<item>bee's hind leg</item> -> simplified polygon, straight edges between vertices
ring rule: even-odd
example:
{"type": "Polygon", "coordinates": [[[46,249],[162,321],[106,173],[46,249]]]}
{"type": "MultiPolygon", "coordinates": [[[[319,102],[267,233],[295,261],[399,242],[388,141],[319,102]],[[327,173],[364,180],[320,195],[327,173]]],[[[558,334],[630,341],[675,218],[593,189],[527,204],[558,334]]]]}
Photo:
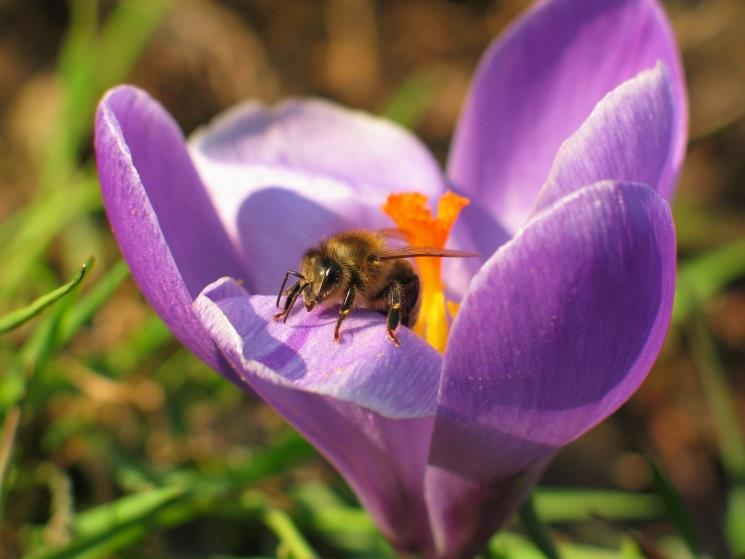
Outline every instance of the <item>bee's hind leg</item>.
{"type": "Polygon", "coordinates": [[[402,297],[400,284],[396,282],[390,284],[387,295],[388,301],[388,308],[386,326],[387,330],[387,334],[390,339],[397,347],[400,346],[400,342],[395,333],[401,321],[401,301],[402,297]]]}
{"type": "Polygon", "coordinates": [[[334,342],[340,342],[340,328],[342,323],[348,314],[350,313],[353,306],[356,294],[356,288],[354,285],[350,285],[345,296],[345,298],[341,306],[334,333],[334,342]]]}

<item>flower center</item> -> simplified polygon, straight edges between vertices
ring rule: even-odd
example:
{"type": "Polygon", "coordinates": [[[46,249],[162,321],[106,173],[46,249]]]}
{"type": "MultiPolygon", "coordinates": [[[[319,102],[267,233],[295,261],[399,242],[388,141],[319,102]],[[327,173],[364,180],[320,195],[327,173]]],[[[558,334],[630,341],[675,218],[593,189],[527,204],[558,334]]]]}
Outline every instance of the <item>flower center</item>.
{"type": "MultiPolygon", "coordinates": [[[[467,199],[448,191],[439,199],[436,216],[432,215],[426,196],[420,193],[402,193],[389,195],[382,209],[396,224],[410,245],[444,249],[451,229],[461,210],[471,202],[467,199]]],[[[417,322],[413,327],[414,332],[421,336],[440,352],[444,352],[447,340],[448,330],[447,311],[457,309],[457,305],[445,300],[444,285],[441,278],[441,259],[433,257],[416,257],[420,280],[420,308],[417,322]]]]}

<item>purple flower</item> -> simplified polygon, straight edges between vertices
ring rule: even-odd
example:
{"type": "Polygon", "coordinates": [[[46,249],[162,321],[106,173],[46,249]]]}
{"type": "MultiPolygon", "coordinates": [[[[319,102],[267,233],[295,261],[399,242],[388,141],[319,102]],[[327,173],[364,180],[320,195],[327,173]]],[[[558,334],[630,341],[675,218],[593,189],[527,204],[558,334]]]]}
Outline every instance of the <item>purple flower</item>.
{"type": "Polygon", "coordinates": [[[472,557],[518,506],[555,453],[616,410],[641,384],[658,354],[670,319],[675,276],[675,238],[668,204],[684,154],[687,112],[681,65],[669,25],[656,0],[551,0],[537,4],[484,54],[456,132],[446,175],[416,138],[393,124],[319,100],[292,100],[270,109],[252,101],[238,106],[195,135],[187,146],[173,119],[144,92],[124,85],[107,93],[97,112],[95,148],[105,204],[116,238],[142,292],[179,339],[204,361],[240,386],[250,387],[318,447],[343,475],[396,548],[438,558],[472,557]],[[478,251],[483,258],[443,261],[443,281],[451,297],[463,298],[443,355],[409,329],[401,328],[399,349],[385,337],[384,316],[356,309],[344,325],[342,344],[332,342],[337,310],[294,311],[286,325],[271,322],[276,292],[286,269],[296,267],[304,251],[325,236],[350,228],[392,226],[380,208],[390,194],[415,190],[437,200],[449,188],[472,200],[454,226],[450,247],[478,251]]]}

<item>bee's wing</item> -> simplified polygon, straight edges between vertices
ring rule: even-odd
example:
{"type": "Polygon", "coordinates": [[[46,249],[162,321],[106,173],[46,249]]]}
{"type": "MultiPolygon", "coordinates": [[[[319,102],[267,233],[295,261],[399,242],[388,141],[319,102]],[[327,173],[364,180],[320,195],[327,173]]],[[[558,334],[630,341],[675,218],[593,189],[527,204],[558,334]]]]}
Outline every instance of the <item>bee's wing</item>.
{"type": "Polygon", "coordinates": [[[390,247],[383,250],[378,256],[380,260],[384,260],[399,259],[411,257],[475,257],[480,255],[478,253],[463,251],[442,249],[434,247],[418,246],[399,246],[397,247],[390,247]]]}

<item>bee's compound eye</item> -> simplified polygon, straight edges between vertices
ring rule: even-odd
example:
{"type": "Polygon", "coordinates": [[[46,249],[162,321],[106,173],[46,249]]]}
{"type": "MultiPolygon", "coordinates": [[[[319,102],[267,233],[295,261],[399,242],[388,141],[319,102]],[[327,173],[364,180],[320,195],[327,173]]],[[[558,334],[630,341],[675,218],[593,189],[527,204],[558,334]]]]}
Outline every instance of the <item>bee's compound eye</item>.
{"type": "Polygon", "coordinates": [[[329,268],[327,276],[328,280],[328,284],[335,286],[340,281],[341,277],[341,267],[335,262],[331,262],[329,268]]]}
{"type": "Polygon", "coordinates": [[[331,294],[336,288],[341,278],[341,268],[338,263],[332,260],[325,260],[321,266],[321,274],[323,278],[318,294],[320,300],[331,294]]]}

